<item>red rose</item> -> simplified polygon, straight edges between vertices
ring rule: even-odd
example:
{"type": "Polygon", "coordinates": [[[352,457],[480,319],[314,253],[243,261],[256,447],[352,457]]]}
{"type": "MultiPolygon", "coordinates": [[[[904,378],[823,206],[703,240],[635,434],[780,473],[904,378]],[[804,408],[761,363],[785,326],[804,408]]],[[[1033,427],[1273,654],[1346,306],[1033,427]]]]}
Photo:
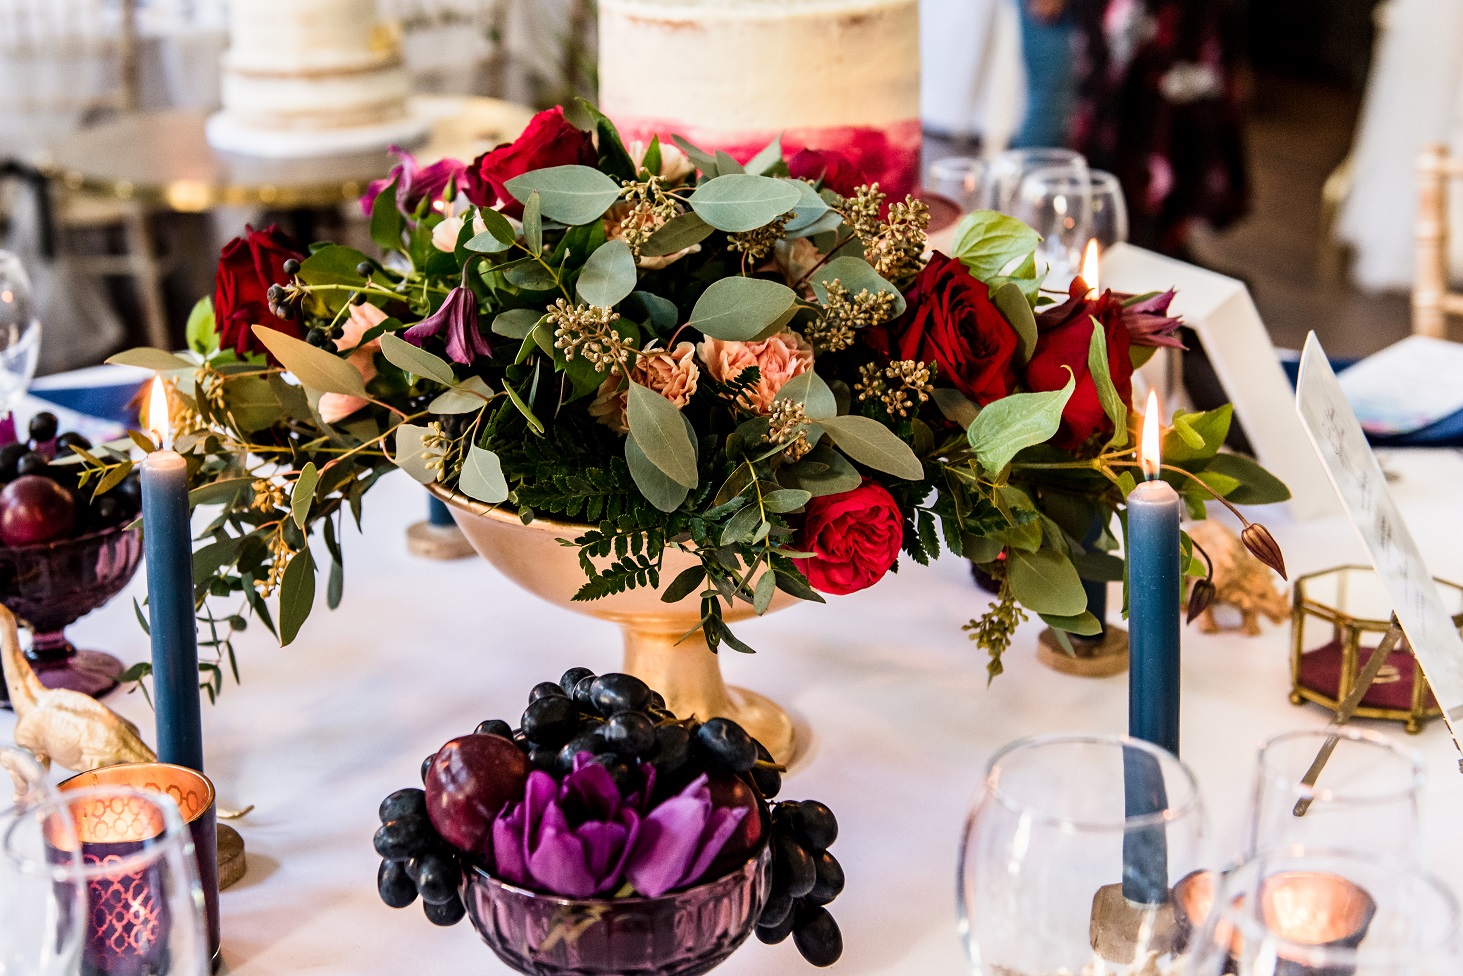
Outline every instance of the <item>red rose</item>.
{"type": "Polygon", "coordinates": [[[886,360],[915,360],[938,365],[937,383],[948,383],[981,406],[1007,396],[1016,381],[1015,357],[1021,340],[990,299],[988,286],[973,277],[961,262],[935,252],[906,295],[908,309],[892,323],[864,330],[865,342],[886,360]]]}
{"type": "Polygon", "coordinates": [[[1088,353],[1096,317],[1106,336],[1108,365],[1112,381],[1124,404],[1131,405],[1133,368],[1130,356],[1130,338],[1121,303],[1108,292],[1096,300],[1080,303],[1067,312],[1045,313],[1038,317],[1038,343],[1025,371],[1025,384],[1034,392],[1058,390],[1064,387],[1069,377],[1066,367],[1070,367],[1077,384],[1063,412],[1062,423],[1052,443],[1062,449],[1075,450],[1095,434],[1110,435],[1113,429],[1099,399],[1095,383],[1088,369],[1088,353]]]}
{"type": "Polygon", "coordinates": [[[522,217],[522,205],[506,188],[506,181],[533,170],[563,165],[578,164],[595,167],[597,156],[591,135],[576,128],[565,120],[562,108],[556,106],[535,115],[522,134],[513,143],[502,145],[481,156],[468,166],[463,180],[462,191],[472,203],[483,207],[502,203],[501,212],[515,218],[522,217]]]}
{"type": "Polygon", "coordinates": [[[842,596],[867,588],[883,577],[896,560],[903,540],[903,517],[894,497],[881,485],[866,478],[858,488],[843,493],[813,498],[806,505],[804,521],[798,544],[800,549],[814,554],[797,562],[815,590],[842,596]]]}
{"type": "Polygon", "coordinates": [[[827,150],[803,149],[792,156],[787,162],[790,175],[795,178],[821,182],[821,186],[845,197],[852,196],[858,187],[870,182],[857,164],[845,155],[827,150]]]}
{"type": "Polygon", "coordinates": [[[246,236],[231,240],[222,250],[215,278],[214,313],[221,347],[234,349],[240,356],[263,350],[250,328],[254,324],[262,324],[300,339],[301,334],[297,319],[279,319],[270,311],[267,292],[271,285],[288,283],[292,278],[282,268],[287,259],[303,260],[307,256],[296,248],[295,241],[274,225],[258,231],[246,226],[246,236]]]}

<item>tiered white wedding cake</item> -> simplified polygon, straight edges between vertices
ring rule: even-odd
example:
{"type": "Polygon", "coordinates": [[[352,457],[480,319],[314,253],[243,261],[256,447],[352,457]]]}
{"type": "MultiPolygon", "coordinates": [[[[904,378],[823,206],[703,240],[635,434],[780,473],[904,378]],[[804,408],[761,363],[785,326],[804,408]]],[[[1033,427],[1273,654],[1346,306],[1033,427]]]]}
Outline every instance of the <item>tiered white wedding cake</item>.
{"type": "Polygon", "coordinates": [[[294,157],[361,151],[419,140],[426,132],[426,122],[412,117],[408,109],[409,77],[402,64],[399,30],[379,18],[376,0],[235,0],[230,11],[230,46],[222,63],[222,111],[209,118],[209,144],[223,150],[259,156],[294,157]]]}
{"type": "Polygon", "coordinates": [[[843,154],[895,199],[918,188],[921,140],[919,93],[919,25],[917,0],[599,0],[600,108],[615,121],[626,141],[679,134],[708,151],[721,149],[743,162],[780,132],[787,156],[806,147],[843,154]]]}

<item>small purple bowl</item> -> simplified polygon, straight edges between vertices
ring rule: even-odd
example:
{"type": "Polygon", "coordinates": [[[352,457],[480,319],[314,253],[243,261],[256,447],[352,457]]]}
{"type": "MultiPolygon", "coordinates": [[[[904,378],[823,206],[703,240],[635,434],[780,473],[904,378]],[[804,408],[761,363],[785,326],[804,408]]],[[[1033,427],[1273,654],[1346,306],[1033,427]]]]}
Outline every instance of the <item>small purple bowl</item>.
{"type": "Polygon", "coordinates": [[[463,899],[474,928],[505,965],[526,976],[699,976],[720,964],[750,936],[770,891],[771,850],[764,842],[755,856],[728,874],[693,887],[654,898],[576,900],[532,892],[495,879],[480,868],[473,868],[464,883],[463,899]]]}

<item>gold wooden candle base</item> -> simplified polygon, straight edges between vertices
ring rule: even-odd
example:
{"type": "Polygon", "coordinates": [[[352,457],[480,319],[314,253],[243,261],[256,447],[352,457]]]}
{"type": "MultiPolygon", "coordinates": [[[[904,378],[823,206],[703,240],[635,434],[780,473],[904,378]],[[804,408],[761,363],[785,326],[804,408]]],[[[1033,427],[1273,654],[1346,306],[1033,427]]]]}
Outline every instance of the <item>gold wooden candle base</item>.
{"type": "Polygon", "coordinates": [[[1093,949],[1106,961],[1118,964],[1141,964],[1167,956],[1175,951],[1178,933],[1172,900],[1156,905],[1135,904],[1124,897],[1121,882],[1101,887],[1094,896],[1090,929],[1090,941],[1093,949]]]}
{"type": "Polygon", "coordinates": [[[422,558],[443,561],[459,560],[475,555],[475,550],[459,528],[455,525],[440,526],[423,520],[408,527],[407,534],[408,551],[413,555],[422,558]]]}
{"type": "Polygon", "coordinates": [[[217,824],[217,857],[219,889],[225,889],[243,878],[247,870],[244,841],[239,833],[229,825],[217,824]]]}
{"type": "Polygon", "coordinates": [[[1101,639],[1068,635],[1074,654],[1069,654],[1051,629],[1043,629],[1038,638],[1038,659],[1045,665],[1058,672],[1084,677],[1105,677],[1123,673],[1129,667],[1129,647],[1128,632],[1120,627],[1108,625],[1101,639]]]}

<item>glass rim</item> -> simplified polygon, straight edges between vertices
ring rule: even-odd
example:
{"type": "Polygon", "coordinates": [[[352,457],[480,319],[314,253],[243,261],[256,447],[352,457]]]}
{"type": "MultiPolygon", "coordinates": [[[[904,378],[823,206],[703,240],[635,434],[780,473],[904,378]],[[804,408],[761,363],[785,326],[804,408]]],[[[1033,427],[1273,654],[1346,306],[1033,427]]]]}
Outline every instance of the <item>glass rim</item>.
{"type": "MultiPolygon", "coordinates": [[[[1202,930],[1206,938],[1213,938],[1216,920],[1227,924],[1242,936],[1284,950],[1286,958],[1311,968],[1333,966],[1356,962],[1364,950],[1367,964],[1389,968],[1413,964],[1452,944],[1456,952],[1460,930],[1460,909],[1458,899],[1442,879],[1420,865],[1397,856],[1344,848],[1323,848],[1311,849],[1281,846],[1263,849],[1224,873],[1219,881],[1213,906],[1202,930]],[[1260,872],[1268,863],[1278,868],[1256,876],[1255,881],[1286,871],[1300,870],[1307,862],[1320,862],[1318,867],[1324,868],[1327,860],[1356,862],[1383,867],[1410,881],[1416,889],[1431,893],[1445,913],[1444,922],[1428,941],[1400,948],[1352,947],[1299,942],[1276,935],[1263,921],[1231,897],[1232,886],[1243,872],[1260,872]]],[[[1341,874],[1344,880],[1358,883],[1341,874]]]]}
{"type": "Polygon", "coordinates": [[[1390,738],[1370,729],[1351,727],[1332,727],[1324,729],[1299,729],[1274,735],[1266,740],[1259,751],[1258,773],[1262,780],[1310,799],[1323,802],[1341,801],[1354,804],[1380,804],[1394,802],[1416,793],[1426,781],[1425,769],[1419,752],[1398,745],[1390,738]],[[1409,764],[1412,773],[1404,785],[1384,792],[1351,793],[1329,787],[1308,786],[1302,782],[1303,776],[1281,770],[1269,761],[1272,747],[1284,745],[1301,739],[1326,739],[1332,735],[1385,751],[1409,764]]]}
{"type": "Polygon", "coordinates": [[[1095,184],[1102,182],[1094,178],[1094,171],[1089,169],[1080,171],[1068,165],[1060,164],[1045,165],[1045,164],[1023,171],[1020,176],[1020,186],[1024,188],[1029,181],[1044,180],[1052,184],[1069,183],[1076,192],[1092,195],[1095,184]]]}
{"type": "Polygon", "coordinates": [[[177,847],[185,853],[191,853],[192,836],[176,803],[166,794],[120,785],[103,785],[53,794],[17,806],[3,816],[3,828],[0,832],[0,855],[22,875],[49,876],[55,881],[88,882],[122,873],[137,873],[157,863],[170,848],[177,847]],[[146,846],[128,854],[110,858],[106,862],[88,866],[79,858],[83,844],[78,838],[76,850],[62,852],[72,856],[67,863],[40,861],[13,849],[12,837],[24,822],[36,818],[44,822],[52,816],[63,815],[74,837],[76,830],[70,809],[75,803],[89,799],[117,796],[135,797],[151,805],[159,811],[163,820],[163,830],[145,841],[146,846]]]}
{"type": "Polygon", "coordinates": [[[1109,832],[1117,830],[1129,831],[1169,824],[1196,813],[1202,815],[1203,805],[1197,781],[1192,771],[1176,756],[1149,742],[1126,735],[1098,733],[1079,733],[1057,732],[1022,737],[1006,744],[993,755],[986,766],[985,792],[1007,809],[1041,823],[1080,832],[1109,832]],[[1081,820],[1066,816],[1050,814],[1021,803],[1000,788],[998,774],[1001,763],[1016,753],[1055,745],[1095,745],[1135,749],[1154,757],[1167,769],[1175,770],[1187,788],[1188,796],[1180,805],[1171,804],[1152,813],[1107,820],[1081,820]]]}
{"type": "MultiPolygon", "coordinates": [[[[1082,169],[1090,169],[1087,159],[1082,153],[1068,148],[1055,146],[1008,148],[990,159],[992,163],[1001,161],[1010,162],[1018,160],[1030,160],[1034,158],[1046,157],[1052,159],[1062,158],[1067,160],[1069,164],[1079,164],[1082,169]]],[[[1043,163],[1042,165],[1057,165],[1043,163]]]]}
{"type": "Polygon", "coordinates": [[[933,161],[928,166],[927,172],[938,179],[941,175],[960,175],[989,169],[990,161],[982,157],[965,155],[943,157],[933,161]]]}

